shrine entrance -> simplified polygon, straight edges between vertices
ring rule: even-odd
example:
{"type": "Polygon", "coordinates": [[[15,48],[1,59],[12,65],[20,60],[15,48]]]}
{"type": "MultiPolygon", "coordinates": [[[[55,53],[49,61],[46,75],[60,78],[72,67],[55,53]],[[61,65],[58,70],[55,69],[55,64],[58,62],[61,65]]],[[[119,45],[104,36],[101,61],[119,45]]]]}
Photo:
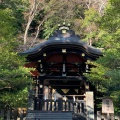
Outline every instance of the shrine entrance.
{"type": "Polygon", "coordinates": [[[87,79],[84,75],[84,73],[89,72],[92,65],[88,64],[87,61],[93,61],[102,56],[102,52],[98,49],[88,45],[88,44],[82,41],[81,40],[79,36],[74,33],[74,31],[70,30],[68,26],[63,25],[63,26],[58,29],[47,41],[45,41],[34,47],[19,54],[22,55],[26,55],[27,62],[25,66],[26,67],[31,68],[29,67],[35,68],[35,70],[31,72],[33,80],[32,89],[30,89],[29,102],[27,119],[32,120],[36,120],[34,119],[41,120],[76,120],[94,120],[94,94],[92,90],[91,92],[91,87],[88,80],[87,79]]]}

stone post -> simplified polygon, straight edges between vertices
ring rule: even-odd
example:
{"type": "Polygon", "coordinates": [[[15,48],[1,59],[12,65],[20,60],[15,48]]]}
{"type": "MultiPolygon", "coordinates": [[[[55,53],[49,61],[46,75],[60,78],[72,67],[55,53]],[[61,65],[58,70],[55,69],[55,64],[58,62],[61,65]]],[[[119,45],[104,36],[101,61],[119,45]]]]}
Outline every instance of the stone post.
{"type": "Polygon", "coordinates": [[[87,120],[94,120],[94,96],[92,91],[87,91],[86,94],[86,108],[87,120]]]}

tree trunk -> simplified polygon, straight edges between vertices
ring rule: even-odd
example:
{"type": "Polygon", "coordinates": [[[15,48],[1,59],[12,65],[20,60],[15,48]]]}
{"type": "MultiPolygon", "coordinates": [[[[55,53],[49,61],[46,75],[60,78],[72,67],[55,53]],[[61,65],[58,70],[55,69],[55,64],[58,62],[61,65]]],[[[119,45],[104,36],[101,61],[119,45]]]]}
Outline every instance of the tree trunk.
{"type": "Polygon", "coordinates": [[[40,3],[35,0],[34,1],[32,4],[32,5],[29,16],[27,24],[25,31],[24,38],[24,44],[26,44],[28,31],[31,23],[33,20],[36,13],[36,11],[39,5],[39,4],[40,3]]]}

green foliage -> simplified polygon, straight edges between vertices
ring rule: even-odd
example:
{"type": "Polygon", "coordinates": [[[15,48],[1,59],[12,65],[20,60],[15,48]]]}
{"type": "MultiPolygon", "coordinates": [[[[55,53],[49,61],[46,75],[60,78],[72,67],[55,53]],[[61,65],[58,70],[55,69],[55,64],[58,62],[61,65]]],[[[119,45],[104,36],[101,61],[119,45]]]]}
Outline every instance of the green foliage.
{"type": "Polygon", "coordinates": [[[75,2],[67,0],[63,2],[63,1],[62,1],[53,0],[49,1],[44,10],[45,14],[46,15],[48,19],[44,22],[44,33],[45,39],[49,38],[50,35],[58,28],[58,24],[63,24],[63,22],[66,22],[66,24],[71,24],[71,29],[75,30],[77,34],[83,33],[82,28],[81,30],[81,25],[80,20],[84,18],[84,12],[86,8],[81,4],[77,4],[77,2],[75,2]]]}
{"type": "Polygon", "coordinates": [[[6,93],[5,91],[3,95],[2,93],[0,97],[0,101],[2,104],[0,106],[1,107],[7,109],[10,107],[16,108],[19,107],[26,107],[27,105],[27,100],[28,92],[27,88],[24,88],[18,91],[12,91],[10,89],[8,93],[6,90],[6,93]]]}
{"type": "Polygon", "coordinates": [[[10,107],[20,107],[16,105],[21,105],[21,106],[25,104],[26,99],[27,95],[27,93],[25,94],[23,90],[27,87],[29,82],[30,82],[30,78],[27,76],[29,76],[28,72],[29,74],[29,69],[23,68],[24,59],[20,59],[16,53],[16,57],[12,52],[12,54],[8,52],[8,55],[6,55],[6,52],[3,52],[0,57],[1,58],[1,62],[2,64],[0,66],[0,93],[1,99],[0,97],[0,102],[2,106],[0,107],[6,108],[6,104],[8,107],[8,103],[10,107]],[[17,67],[20,66],[22,67],[17,67]],[[22,96],[24,95],[25,97],[22,96]],[[21,100],[16,100],[19,99],[21,100]],[[13,99],[14,98],[16,99],[13,99]]]}
{"type": "Polygon", "coordinates": [[[52,35],[53,32],[57,29],[58,25],[57,21],[60,19],[57,17],[51,17],[53,18],[49,18],[48,21],[47,20],[44,24],[45,29],[46,28],[44,31],[44,35],[45,39],[48,39],[50,35],[52,35]]]}
{"type": "MultiPolygon", "coordinates": [[[[3,47],[4,45],[0,47],[1,51],[0,52],[1,52],[0,61],[1,62],[0,67],[0,95],[2,98],[0,99],[0,103],[3,103],[0,105],[4,105],[5,106],[0,106],[5,108],[8,104],[8,102],[10,107],[15,107],[11,105],[14,104],[12,103],[17,104],[16,105],[20,103],[17,103],[21,101],[15,101],[13,102],[13,98],[19,99],[17,98],[16,97],[17,93],[19,95],[20,93],[24,95],[23,91],[22,90],[26,88],[26,87],[30,81],[28,75],[29,77],[28,71],[29,73],[29,69],[24,68],[23,66],[25,59],[18,56],[18,55],[14,50],[15,46],[10,46],[11,44],[9,45],[5,48],[3,47]],[[5,100],[5,99],[9,100],[7,103],[5,100]]],[[[20,100],[22,96],[18,96],[19,98],[20,100]]],[[[23,98],[23,102],[25,97],[26,98],[28,96],[24,97],[23,98]]],[[[9,40],[8,42],[10,42],[9,40]]],[[[27,95],[26,93],[25,95],[27,95]]],[[[21,104],[22,106],[22,103],[21,104]]]]}
{"type": "Polygon", "coordinates": [[[120,99],[120,85],[119,87],[120,81],[120,40],[119,42],[120,36],[120,25],[119,27],[120,20],[120,16],[119,7],[120,3],[118,1],[120,0],[110,0],[110,2],[107,7],[104,15],[102,16],[100,21],[99,22],[99,32],[97,35],[98,38],[100,42],[97,43],[97,45],[99,45],[104,48],[104,55],[94,63],[97,67],[91,69],[91,73],[90,75],[86,75],[88,76],[90,80],[94,85],[99,87],[98,91],[104,93],[104,96],[109,96],[113,99],[115,108],[115,112],[120,112],[120,105],[119,107],[120,99]]]}
{"type": "MultiPolygon", "coordinates": [[[[79,3],[67,0],[63,2],[56,0],[46,0],[44,9],[41,10],[35,17],[33,22],[31,26],[35,29],[39,22],[46,18],[44,23],[42,27],[44,27],[44,36],[46,39],[58,28],[58,24],[63,24],[64,21],[71,24],[71,29],[75,30],[77,34],[80,34],[87,42],[90,38],[93,41],[95,46],[104,48],[104,56],[99,59],[94,63],[90,62],[90,64],[97,67],[91,69],[91,74],[86,75],[89,79],[93,85],[95,85],[97,90],[103,94],[109,96],[113,98],[116,112],[120,112],[120,105],[119,107],[120,99],[120,89],[119,85],[120,81],[120,8],[120,4],[119,0],[109,0],[109,3],[106,8],[104,15],[100,16],[98,12],[94,8],[86,9],[83,4],[77,4],[79,3]]],[[[25,59],[18,56],[16,49],[20,43],[16,38],[17,34],[21,32],[24,28],[23,29],[25,19],[24,12],[27,12],[28,0],[5,0],[1,2],[0,9],[0,67],[0,107],[15,107],[26,106],[27,85],[30,81],[28,75],[29,69],[21,67],[25,64],[25,59]]]]}
{"type": "MultiPolygon", "coordinates": [[[[19,29],[19,32],[23,30],[22,26],[24,23],[24,12],[29,9],[28,8],[29,3],[28,5],[29,2],[26,0],[3,0],[0,5],[1,10],[8,9],[12,12],[12,16],[14,16],[16,21],[15,24],[16,22],[16,27],[15,28],[19,29]]],[[[13,21],[12,25],[14,23],[13,21]]]]}
{"type": "Polygon", "coordinates": [[[81,26],[86,27],[90,25],[94,22],[98,22],[99,18],[100,18],[98,12],[93,8],[89,8],[91,9],[87,10],[84,12],[85,18],[83,21],[83,25],[81,26]]]}
{"type": "Polygon", "coordinates": [[[16,50],[18,46],[20,43],[17,39],[17,34],[19,30],[18,28],[17,19],[15,15],[13,10],[10,8],[5,8],[5,7],[2,9],[0,9],[0,28],[3,28],[1,29],[0,30],[0,107],[4,108],[13,107],[25,106],[27,94],[27,87],[29,82],[29,77],[28,75],[29,69],[23,68],[23,66],[25,62],[25,58],[21,58],[18,54],[16,50]]]}
{"type": "Polygon", "coordinates": [[[93,8],[89,8],[91,9],[85,11],[84,14],[85,17],[82,21],[81,19],[82,25],[83,30],[84,28],[84,33],[85,37],[84,40],[87,41],[91,39],[93,44],[94,41],[95,43],[95,38],[98,38],[96,37],[99,31],[99,24],[100,16],[98,12],[96,12],[98,11],[93,8]]]}
{"type": "MultiPolygon", "coordinates": [[[[104,96],[108,96],[112,98],[114,102],[115,110],[115,112],[120,112],[120,107],[118,103],[120,102],[120,96],[119,98],[120,92],[120,85],[119,87],[120,81],[120,54],[119,50],[115,49],[110,48],[112,49],[107,49],[104,53],[104,57],[99,58],[96,62],[93,63],[91,62],[87,64],[92,64],[93,66],[97,66],[91,69],[91,73],[86,75],[93,85],[96,86],[97,92],[101,93],[104,96]]],[[[101,95],[98,97],[102,97],[101,95]]]]}
{"type": "Polygon", "coordinates": [[[8,39],[14,36],[12,35],[15,35],[16,31],[17,30],[15,26],[16,26],[16,21],[14,15],[13,17],[13,12],[9,9],[7,8],[3,10],[0,10],[0,19],[1,17],[0,22],[0,27],[3,29],[0,29],[0,43],[4,41],[2,40],[8,39]]]}
{"type": "Polygon", "coordinates": [[[4,120],[4,119],[0,117],[0,120],[4,120]]]}

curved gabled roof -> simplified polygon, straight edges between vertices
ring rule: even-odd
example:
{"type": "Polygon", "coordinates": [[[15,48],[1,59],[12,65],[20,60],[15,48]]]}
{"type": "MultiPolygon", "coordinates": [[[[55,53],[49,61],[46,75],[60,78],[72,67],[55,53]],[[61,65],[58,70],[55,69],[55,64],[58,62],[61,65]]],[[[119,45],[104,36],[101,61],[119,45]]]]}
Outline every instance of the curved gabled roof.
{"type": "Polygon", "coordinates": [[[79,51],[81,51],[86,54],[88,54],[86,55],[95,59],[99,57],[100,56],[102,56],[102,54],[101,50],[97,49],[98,48],[93,47],[82,41],[81,42],[80,36],[77,35],[73,32],[75,31],[69,30],[65,30],[64,32],[61,30],[59,30],[55,32],[49,39],[44,42],[39,44],[36,46],[21,53],[19,54],[22,55],[27,55],[28,60],[29,58],[37,56],[44,53],[44,52],[49,51],[51,48],[54,49],[52,48],[56,49],[61,48],[68,49],[66,48],[73,49],[79,51]]]}

